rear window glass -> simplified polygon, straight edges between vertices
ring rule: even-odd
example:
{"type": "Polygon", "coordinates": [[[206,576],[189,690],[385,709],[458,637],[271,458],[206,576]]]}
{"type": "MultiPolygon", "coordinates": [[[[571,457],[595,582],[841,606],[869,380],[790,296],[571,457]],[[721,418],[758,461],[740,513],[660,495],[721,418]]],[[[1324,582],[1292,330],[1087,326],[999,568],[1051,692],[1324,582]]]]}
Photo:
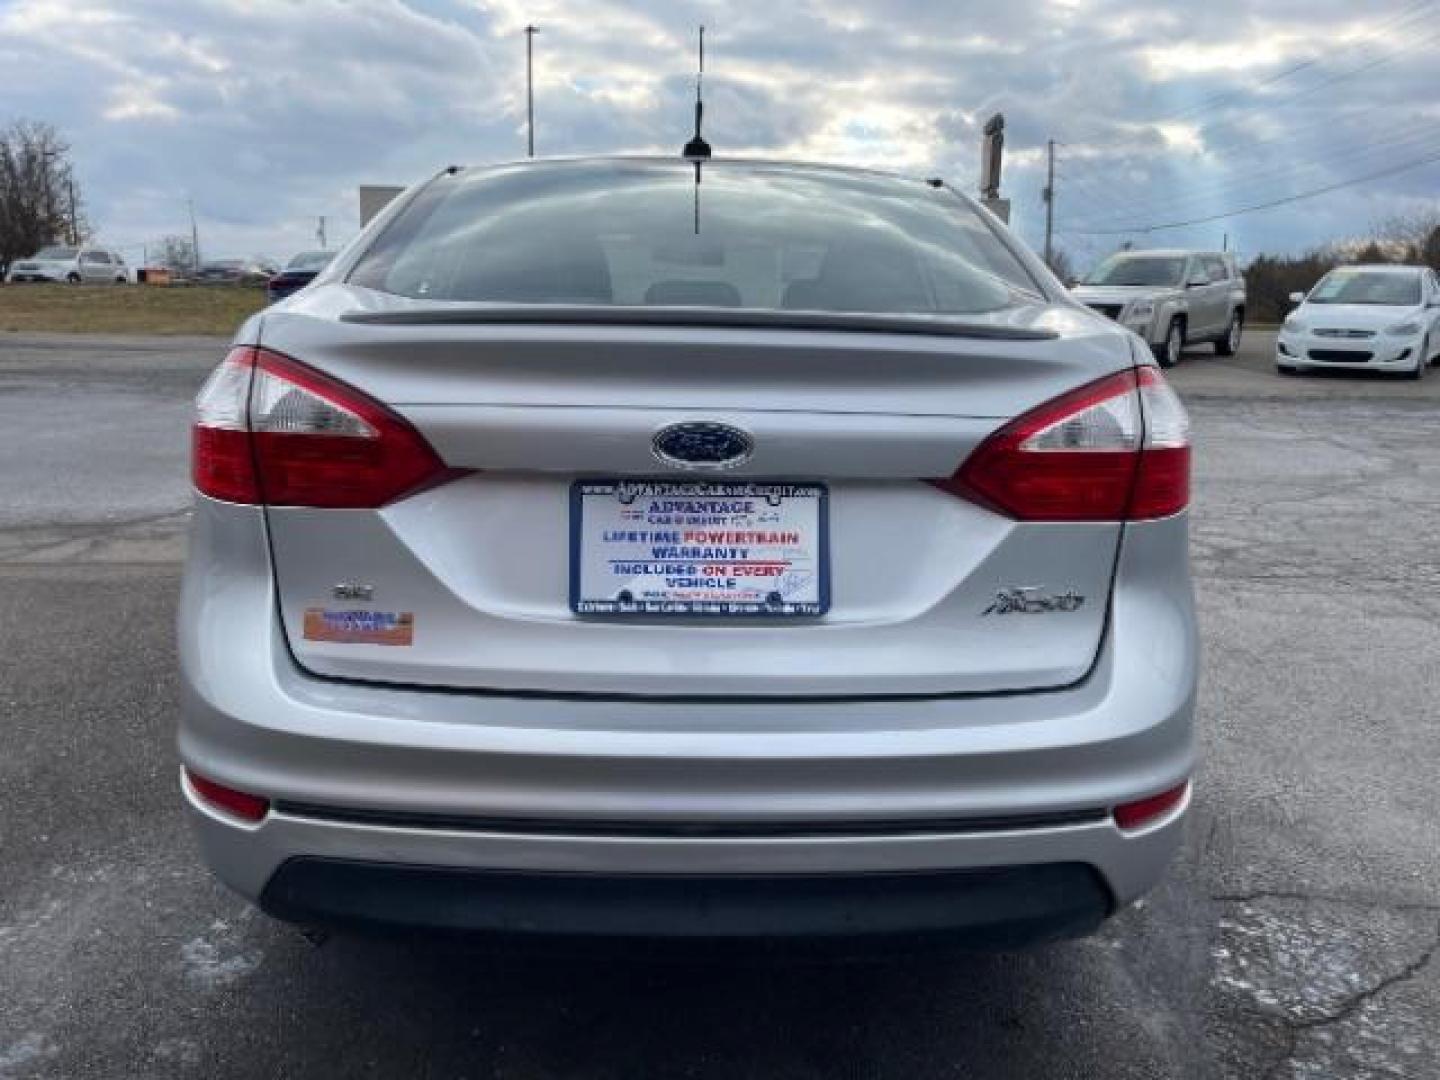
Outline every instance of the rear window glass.
{"type": "Polygon", "coordinates": [[[1034,280],[976,210],[950,192],[891,178],[817,168],[714,162],[703,165],[697,186],[693,164],[674,162],[560,162],[480,170],[438,178],[396,217],[351,272],[352,283],[412,298],[516,304],[667,306],[888,313],[980,313],[1018,302],[1018,290],[1039,294],[1034,280]]]}

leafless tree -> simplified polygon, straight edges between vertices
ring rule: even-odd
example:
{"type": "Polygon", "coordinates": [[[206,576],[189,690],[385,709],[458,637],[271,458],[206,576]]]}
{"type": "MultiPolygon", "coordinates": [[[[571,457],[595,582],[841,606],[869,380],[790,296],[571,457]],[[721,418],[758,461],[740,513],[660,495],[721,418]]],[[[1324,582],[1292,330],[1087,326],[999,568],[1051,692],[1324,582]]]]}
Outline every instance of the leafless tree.
{"type": "Polygon", "coordinates": [[[1056,247],[1052,249],[1048,268],[1067,286],[1073,284],[1077,278],[1072,261],[1068,254],[1062,249],[1056,247]]]}
{"type": "Polygon", "coordinates": [[[193,245],[190,238],[180,235],[166,235],[151,245],[151,264],[167,268],[176,273],[188,273],[193,269],[195,261],[193,245]]]}
{"type": "Polygon", "coordinates": [[[1372,237],[1384,247],[1395,250],[1400,258],[1407,262],[1422,263],[1440,270],[1440,203],[1433,207],[1405,214],[1392,216],[1377,223],[1372,230],[1372,237]]]}
{"type": "Polygon", "coordinates": [[[88,233],[80,195],[69,160],[69,147],[51,125],[22,119],[0,130],[0,273],[6,272],[12,262],[54,242],[81,243],[88,233]]]}

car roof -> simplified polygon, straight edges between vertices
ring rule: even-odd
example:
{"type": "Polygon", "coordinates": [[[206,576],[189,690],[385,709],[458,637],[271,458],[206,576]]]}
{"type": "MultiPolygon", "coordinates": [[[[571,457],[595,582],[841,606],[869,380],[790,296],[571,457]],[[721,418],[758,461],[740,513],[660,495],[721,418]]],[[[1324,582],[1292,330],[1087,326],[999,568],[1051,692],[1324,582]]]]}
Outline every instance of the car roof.
{"type": "Polygon", "coordinates": [[[1397,273],[1421,273],[1428,267],[1418,265],[1402,264],[1371,264],[1344,264],[1333,268],[1337,270],[1364,270],[1368,272],[1397,273]]]}
{"type": "Polygon", "coordinates": [[[1234,253],[1200,249],[1133,249],[1124,251],[1118,251],[1113,254],[1120,255],[1148,256],[1161,257],[1178,257],[1201,256],[1226,258],[1234,253]]]}
{"type": "MultiPolygon", "coordinates": [[[[732,157],[718,155],[701,160],[704,167],[778,167],[800,171],[876,177],[910,183],[933,183],[931,178],[872,167],[810,160],[760,157],[732,157]]],[[[542,169],[548,166],[563,166],[579,164],[628,164],[663,165],[689,167],[695,164],[695,159],[674,155],[611,154],[607,155],[559,155],[540,158],[523,158],[476,165],[451,167],[458,172],[479,172],[520,167],[542,169]]],[[[960,188],[947,184],[948,189],[964,195],[960,188]]]]}

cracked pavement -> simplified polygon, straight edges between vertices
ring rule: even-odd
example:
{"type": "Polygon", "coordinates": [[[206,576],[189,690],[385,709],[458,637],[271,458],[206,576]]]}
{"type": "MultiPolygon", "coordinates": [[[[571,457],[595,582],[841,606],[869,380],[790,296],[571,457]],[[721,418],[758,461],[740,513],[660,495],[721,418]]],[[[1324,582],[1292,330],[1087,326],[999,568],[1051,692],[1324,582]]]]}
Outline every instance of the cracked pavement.
{"type": "Polygon", "coordinates": [[[318,948],[226,895],[198,866],[174,793],[172,618],[186,517],[186,428],[190,397],[224,347],[214,341],[0,336],[0,907],[0,1079],[136,1077],[762,1077],[1357,1078],[1440,1078],[1440,788],[1433,778],[1440,747],[1440,370],[1420,385],[1361,377],[1283,379],[1270,373],[1270,336],[1252,333],[1240,358],[1221,362],[1199,348],[1173,375],[1197,426],[1194,555],[1206,658],[1198,727],[1205,754],[1187,846],[1165,884],[1090,940],[1013,956],[903,956],[886,962],[499,954],[453,944],[333,940],[318,948]]]}

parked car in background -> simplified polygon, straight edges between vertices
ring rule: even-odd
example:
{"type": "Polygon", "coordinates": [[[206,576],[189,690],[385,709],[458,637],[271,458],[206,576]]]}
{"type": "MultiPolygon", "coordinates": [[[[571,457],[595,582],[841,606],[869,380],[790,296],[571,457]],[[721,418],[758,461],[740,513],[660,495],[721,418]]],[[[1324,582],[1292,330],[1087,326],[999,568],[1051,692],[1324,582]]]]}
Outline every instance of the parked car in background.
{"type": "Polygon", "coordinates": [[[1080,310],[1037,258],[974,200],[942,185],[856,169],[711,159],[697,203],[696,163],[677,157],[516,163],[443,172],[387,211],[321,281],[249,319],[198,396],[193,428],[195,509],[179,618],[181,787],[205,857],[220,878],[274,916],[302,924],[698,938],[947,934],[998,947],[1086,933],[1157,883],[1180,840],[1190,797],[1198,646],[1187,554],[1190,446],[1185,410],[1136,336],[1080,310]]]}
{"type": "Polygon", "coordinates": [[[8,277],[9,282],[43,282],[81,284],[127,284],[130,280],[129,270],[123,257],[113,250],[79,246],[52,246],[43,249],[32,256],[12,264],[8,277]]]}
{"type": "Polygon", "coordinates": [[[275,263],[262,259],[221,259],[203,262],[191,280],[201,284],[237,284],[250,285],[266,283],[279,269],[275,263]]]}
{"type": "Polygon", "coordinates": [[[1212,341],[1217,354],[1230,357],[1239,349],[1245,318],[1246,286],[1230,252],[1172,251],[1118,252],[1102,262],[1073,291],[1076,299],[1105,316],[1121,323],[1147,340],[1162,367],[1174,366],[1186,345],[1212,341]]]}
{"type": "Polygon", "coordinates": [[[267,295],[271,303],[283,299],[308,284],[334,259],[336,251],[319,250],[302,252],[294,256],[279,273],[272,277],[267,284],[267,295]]]}
{"type": "Polygon", "coordinates": [[[1360,265],[1336,268],[1324,276],[1308,294],[1296,293],[1289,298],[1300,306],[1287,317],[1277,338],[1276,366],[1281,373],[1292,374],[1323,368],[1345,368],[1395,372],[1420,380],[1440,353],[1440,278],[1428,267],[1385,265],[1360,265]]]}

